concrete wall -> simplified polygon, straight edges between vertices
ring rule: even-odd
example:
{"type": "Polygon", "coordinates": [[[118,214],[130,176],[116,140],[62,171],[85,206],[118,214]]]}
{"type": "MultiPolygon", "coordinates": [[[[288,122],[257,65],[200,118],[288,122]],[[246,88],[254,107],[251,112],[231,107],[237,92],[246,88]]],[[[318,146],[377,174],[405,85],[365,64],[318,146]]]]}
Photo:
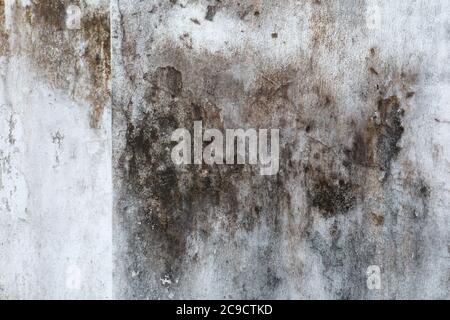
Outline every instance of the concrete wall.
{"type": "Polygon", "coordinates": [[[237,298],[327,298],[336,299],[449,298],[450,276],[450,144],[449,1],[314,0],[249,1],[159,0],[60,0],[56,1],[0,0],[0,299],[59,298],[123,299],[237,298]],[[258,165],[175,165],[171,159],[171,134],[178,128],[191,129],[199,119],[205,128],[280,129],[280,167],[277,175],[261,176],[258,165]],[[380,289],[371,290],[367,284],[369,266],[380,267],[380,289]],[[70,4],[82,9],[79,27],[68,22],[70,4]]]}
{"type": "Polygon", "coordinates": [[[80,29],[67,29],[65,19],[66,5],[70,1],[23,1],[1,0],[0,5],[0,201],[0,297],[11,299],[47,298],[110,298],[112,282],[111,189],[111,138],[109,88],[110,58],[109,13],[107,1],[85,1],[78,3],[84,12],[80,29]]]}
{"type": "Polygon", "coordinates": [[[113,43],[113,107],[115,203],[115,296],[124,298],[448,298],[449,280],[449,88],[449,46],[448,1],[160,1],[116,1],[112,1],[113,43]],[[257,166],[205,165],[175,166],[170,158],[170,136],[177,127],[192,129],[195,120],[202,120],[205,127],[223,130],[227,128],[280,128],[280,172],[273,176],[261,176],[257,166]],[[372,264],[381,268],[381,290],[368,290],[366,271],[372,264]]]}

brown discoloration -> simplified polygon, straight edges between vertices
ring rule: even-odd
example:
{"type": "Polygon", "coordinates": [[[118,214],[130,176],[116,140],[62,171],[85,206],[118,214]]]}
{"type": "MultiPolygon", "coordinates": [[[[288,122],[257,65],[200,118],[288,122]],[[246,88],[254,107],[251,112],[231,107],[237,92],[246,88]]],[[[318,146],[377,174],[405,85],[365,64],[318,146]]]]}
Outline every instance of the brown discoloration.
{"type": "Polygon", "coordinates": [[[369,71],[374,75],[378,76],[379,75],[377,71],[372,67],[369,67],[369,71]]]}
{"type": "Polygon", "coordinates": [[[367,167],[375,166],[374,154],[373,149],[373,144],[374,136],[370,127],[366,130],[368,131],[356,132],[354,137],[352,150],[348,150],[348,154],[351,154],[351,159],[355,164],[360,165],[367,167]]]}
{"type": "Polygon", "coordinates": [[[251,93],[247,98],[247,102],[244,109],[244,118],[250,123],[262,125],[270,119],[269,115],[273,115],[274,119],[289,117],[289,112],[297,112],[296,107],[291,101],[289,92],[293,83],[298,80],[294,78],[298,71],[294,67],[286,66],[287,67],[276,70],[269,70],[262,72],[255,82],[254,87],[251,93]]]}
{"type": "Polygon", "coordinates": [[[334,1],[313,1],[311,7],[311,14],[309,18],[309,25],[311,41],[311,48],[323,52],[345,52],[348,43],[352,43],[354,40],[351,35],[356,34],[363,29],[366,23],[365,15],[367,2],[358,0],[354,2],[351,6],[346,6],[345,11],[346,14],[340,15],[334,13],[343,9],[341,3],[334,1]],[[353,17],[350,21],[345,17],[353,17]],[[354,28],[351,32],[346,28],[354,28]]]}
{"type": "Polygon", "coordinates": [[[333,181],[328,180],[323,177],[315,181],[311,189],[311,206],[319,209],[324,217],[328,218],[334,215],[345,213],[353,207],[356,204],[355,189],[350,183],[343,180],[333,181]]]}
{"type": "Polygon", "coordinates": [[[382,226],[384,223],[384,216],[381,215],[373,212],[371,213],[370,214],[370,218],[373,224],[377,226],[382,226]]]}
{"type": "Polygon", "coordinates": [[[65,16],[66,4],[69,2],[67,1],[56,0],[58,1],[32,1],[31,12],[32,24],[44,28],[48,28],[54,31],[62,31],[65,26],[65,16]]]}
{"type": "Polygon", "coordinates": [[[91,119],[90,123],[92,128],[97,128],[105,106],[108,102],[110,93],[109,86],[109,82],[111,73],[110,50],[110,36],[109,15],[104,12],[95,12],[85,17],[82,21],[82,26],[84,41],[87,41],[88,45],[83,55],[88,64],[91,84],[91,88],[89,98],[93,106],[91,114],[91,119]]]}
{"type": "Polygon", "coordinates": [[[73,3],[80,6],[82,11],[81,28],[77,30],[70,30],[65,27],[66,6],[74,2],[59,0],[57,1],[40,1],[32,2],[31,6],[23,7],[17,4],[13,7],[14,17],[14,32],[20,40],[16,44],[14,50],[25,53],[30,59],[34,68],[38,69],[40,75],[54,87],[65,90],[75,99],[86,100],[91,104],[91,111],[90,124],[92,128],[97,128],[103,113],[104,108],[108,105],[110,92],[109,85],[111,71],[110,60],[110,35],[109,16],[108,11],[99,9],[93,10],[87,6],[82,1],[73,3]]]}
{"type": "Polygon", "coordinates": [[[8,54],[9,48],[9,42],[8,38],[9,38],[8,34],[6,30],[5,21],[5,5],[4,0],[0,0],[0,56],[4,56],[8,54]]]}
{"type": "Polygon", "coordinates": [[[5,23],[5,4],[4,0],[0,0],[0,25],[3,30],[5,23]]]}

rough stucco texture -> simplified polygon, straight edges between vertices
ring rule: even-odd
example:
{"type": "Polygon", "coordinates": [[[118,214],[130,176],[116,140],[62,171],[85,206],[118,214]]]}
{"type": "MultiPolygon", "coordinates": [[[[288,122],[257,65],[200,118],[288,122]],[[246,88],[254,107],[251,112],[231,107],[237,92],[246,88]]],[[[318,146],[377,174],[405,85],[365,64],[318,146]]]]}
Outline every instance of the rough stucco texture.
{"type": "Polygon", "coordinates": [[[115,204],[114,215],[115,277],[114,294],[121,298],[438,298],[448,298],[449,280],[449,104],[449,1],[443,1],[152,1],[116,1],[111,6],[113,30],[113,108],[115,204]],[[170,159],[170,135],[177,127],[192,129],[194,120],[201,120],[206,128],[280,128],[280,172],[275,176],[260,176],[256,166],[208,165],[175,166],[170,159]],[[382,273],[381,290],[367,290],[366,271],[370,265],[379,265],[382,273]]]}
{"type": "Polygon", "coordinates": [[[57,0],[0,0],[0,299],[58,298],[179,299],[183,298],[232,299],[385,299],[450,298],[450,56],[450,1],[314,0],[209,0],[57,0]],[[262,176],[257,165],[175,165],[171,159],[171,134],[178,128],[192,129],[195,121],[201,120],[205,129],[280,129],[280,166],[277,175],[262,176]],[[67,29],[67,6],[75,3],[82,11],[80,28],[67,29]],[[367,286],[367,270],[371,265],[381,269],[379,290],[367,286]]]}

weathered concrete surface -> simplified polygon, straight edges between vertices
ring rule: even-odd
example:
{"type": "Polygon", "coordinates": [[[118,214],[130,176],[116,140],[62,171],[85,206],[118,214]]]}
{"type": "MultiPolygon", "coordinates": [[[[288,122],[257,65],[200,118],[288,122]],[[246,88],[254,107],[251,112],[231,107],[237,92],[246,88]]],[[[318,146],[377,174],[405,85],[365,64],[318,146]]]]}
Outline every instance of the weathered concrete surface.
{"type": "Polygon", "coordinates": [[[112,23],[114,212],[114,241],[115,255],[114,296],[122,298],[449,298],[449,258],[450,158],[449,5],[449,1],[327,1],[323,0],[249,1],[129,1],[113,0],[111,6],[112,23]],[[176,167],[170,160],[170,135],[177,127],[192,128],[194,120],[201,120],[208,128],[279,128],[281,137],[280,172],[274,176],[261,176],[255,166],[196,166],[176,167]],[[381,290],[367,290],[366,271],[371,264],[381,267],[381,290]]]}
{"type": "Polygon", "coordinates": [[[337,298],[449,298],[450,222],[450,138],[449,1],[301,0],[270,1],[130,0],[0,0],[0,299],[48,298],[337,298]],[[192,128],[194,120],[202,120],[206,128],[280,128],[280,172],[275,176],[261,176],[257,165],[175,166],[170,159],[170,134],[179,127],[192,128]],[[68,4],[78,5],[82,11],[80,29],[68,29],[65,23],[68,4]],[[368,290],[366,269],[374,264],[381,268],[381,290],[368,290]],[[113,94],[113,121],[111,127],[110,90],[113,94]]]}
{"type": "Polygon", "coordinates": [[[28,1],[0,0],[0,298],[15,299],[111,298],[112,278],[111,225],[110,106],[109,89],[110,65],[109,2],[104,0],[88,1],[28,1]],[[66,6],[71,3],[79,5],[83,13],[80,30],[66,29],[66,6]]]}

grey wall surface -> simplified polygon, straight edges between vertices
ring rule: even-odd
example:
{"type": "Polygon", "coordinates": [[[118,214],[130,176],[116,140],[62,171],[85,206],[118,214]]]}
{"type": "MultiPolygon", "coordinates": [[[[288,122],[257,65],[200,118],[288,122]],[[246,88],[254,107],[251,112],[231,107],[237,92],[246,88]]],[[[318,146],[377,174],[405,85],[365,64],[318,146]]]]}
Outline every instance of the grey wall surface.
{"type": "Polygon", "coordinates": [[[0,299],[60,298],[175,299],[190,298],[233,299],[385,299],[450,298],[450,56],[450,1],[312,0],[265,1],[139,0],[0,0],[0,299]],[[171,134],[180,127],[192,131],[195,121],[201,120],[205,129],[280,129],[280,168],[276,175],[261,176],[259,165],[175,165],[171,158],[171,134]],[[68,6],[72,4],[82,9],[79,28],[67,27],[68,6]],[[380,287],[373,290],[367,282],[370,266],[380,267],[380,287]]]}
{"type": "Polygon", "coordinates": [[[449,280],[449,72],[449,1],[119,1],[112,3],[113,31],[113,108],[115,204],[115,296],[122,298],[358,298],[448,298],[449,280]],[[176,128],[192,129],[194,120],[201,120],[206,128],[280,128],[280,172],[273,176],[260,176],[257,166],[205,165],[175,166],[170,157],[170,136],[176,128]],[[370,265],[381,267],[381,290],[367,290],[366,271],[370,265]]]}

